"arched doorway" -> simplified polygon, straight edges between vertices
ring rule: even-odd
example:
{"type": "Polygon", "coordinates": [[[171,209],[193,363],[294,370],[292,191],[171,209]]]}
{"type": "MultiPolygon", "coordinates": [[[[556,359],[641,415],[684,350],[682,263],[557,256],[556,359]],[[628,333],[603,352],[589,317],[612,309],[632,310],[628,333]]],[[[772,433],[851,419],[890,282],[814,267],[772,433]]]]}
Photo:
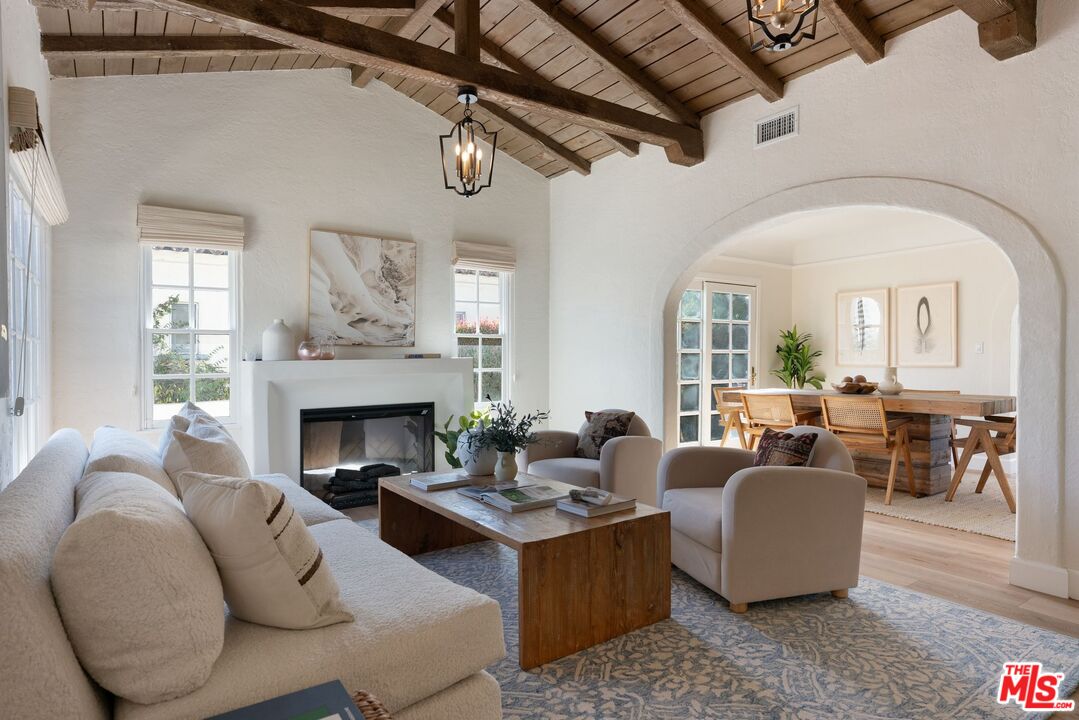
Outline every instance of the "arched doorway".
{"type": "MultiPolygon", "coordinates": [[[[1024,427],[1018,472],[1026,479],[1018,495],[1016,558],[1012,561],[1011,580],[1015,584],[1067,598],[1067,571],[1062,567],[1063,509],[1064,346],[1063,287],[1057,266],[1035,230],[1012,211],[980,195],[945,184],[912,178],[840,178],[787,189],[745,205],[712,224],[677,252],[658,286],[665,295],[655,299],[654,307],[662,307],[663,348],[675,347],[675,313],[683,288],[693,279],[697,262],[746,232],[766,227],[794,214],[847,206],[870,206],[902,208],[943,217],[969,227],[995,242],[1011,261],[1019,282],[1019,322],[1024,340],[1019,355],[1019,415],[1041,419],[1024,427]]],[[[673,437],[676,414],[676,369],[664,351],[664,436],[673,437]]]]}

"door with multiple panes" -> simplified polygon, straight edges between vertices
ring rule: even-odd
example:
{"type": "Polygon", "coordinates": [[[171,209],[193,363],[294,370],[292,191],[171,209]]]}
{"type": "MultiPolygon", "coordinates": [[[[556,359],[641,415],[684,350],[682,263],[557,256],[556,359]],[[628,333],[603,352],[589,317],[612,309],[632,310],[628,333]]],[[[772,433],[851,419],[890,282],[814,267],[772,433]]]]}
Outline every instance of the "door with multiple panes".
{"type": "Polygon", "coordinates": [[[680,445],[718,445],[722,440],[726,430],[716,404],[715,393],[716,388],[750,387],[756,384],[755,338],[756,287],[707,281],[698,281],[684,291],[679,307],[677,342],[678,346],[678,440],[680,445]]]}

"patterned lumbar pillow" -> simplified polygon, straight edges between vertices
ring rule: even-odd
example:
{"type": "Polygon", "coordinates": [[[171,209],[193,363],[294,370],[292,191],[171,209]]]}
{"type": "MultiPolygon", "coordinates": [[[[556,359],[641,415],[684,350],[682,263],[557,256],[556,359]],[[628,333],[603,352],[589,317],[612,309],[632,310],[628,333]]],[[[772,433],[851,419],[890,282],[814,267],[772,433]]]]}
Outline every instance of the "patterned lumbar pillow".
{"type": "Polygon", "coordinates": [[[352,621],[353,616],[340,599],[339,588],[315,539],[279,489],[257,480],[224,477],[188,472],[178,476],[183,506],[208,547],[220,574],[225,599],[233,616],[250,622],[288,629],[305,629],[352,621]]]}
{"type": "Polygon", "coordinates": [[[817,438],[817,434],[809,433],[798,435],[778,432],[767,427],[758,442],[753,466],[774,466],[803,467],[808,465],[817,438]]]}
{"type": "Polygon", "coordinates": [[[634,412],[595,412],[585,411],[586,425],[580,432],[576,454],[579,457],[599,460],[602,446],[610,439],[627,435],[630,424],[635,416],[634,412]]]}
{"type": "Polygon", "coordinates": [[[251,473],[242,451],[225,428],[215,420],[198,416],[190,419],[175,415],[166,431],[171,433],[171,441],[165,445],[162,460],[164,467],[175,484],[183,472],[194,472],[233,477],[249,477],[251,473]]]}

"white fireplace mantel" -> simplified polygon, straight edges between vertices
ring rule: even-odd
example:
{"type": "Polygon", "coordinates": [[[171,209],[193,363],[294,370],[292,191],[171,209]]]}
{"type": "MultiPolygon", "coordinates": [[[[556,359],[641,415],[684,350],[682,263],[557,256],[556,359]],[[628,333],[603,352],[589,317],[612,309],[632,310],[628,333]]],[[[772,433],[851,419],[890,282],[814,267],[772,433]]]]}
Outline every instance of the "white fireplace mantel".
{"type": "MultiPolygon", "coordinates": [[[[443,359],[379,359],[312,361],[243,361],[240,367],[241,413],[240,442],[256,474],[283,473],[298,481],[300,474],[300,411],[306,409],[426,402],[434,402],[436,425],[441,425],[447,417],[466,413],[472,409],[473,378],[472,360],[465,358],[443,359]]],[[[438,467],[443,467],[442,453],[436,453],[438,467]]]]}

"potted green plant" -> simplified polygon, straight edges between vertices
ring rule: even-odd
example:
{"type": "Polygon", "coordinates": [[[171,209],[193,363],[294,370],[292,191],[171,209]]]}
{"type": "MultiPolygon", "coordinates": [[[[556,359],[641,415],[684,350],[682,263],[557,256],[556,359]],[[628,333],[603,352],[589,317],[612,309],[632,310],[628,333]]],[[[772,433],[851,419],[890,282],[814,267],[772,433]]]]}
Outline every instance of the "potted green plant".
{"type": "Polygon", "coordinates": [[[448,464],[453,468],[463,468],[470,474],[488,475],[492,473],[495,457],[493,451],[482,457],[475,453],[466,450],[463,446],[465,438],[468,434],[484,424],[489,418],[487,411],[474,410],[468,414],[457,417],[457,427],[452,430],[450,426],[454,424],[455,416],[451,415],[446,421],[441,430],[436,430],[434,434],[446,447],[444,456],[448,464]],[[486,473],[482,471],[487,464],[486,473]]]}
{"type": "Polygon", "coordinates": [[[816,368],[816,359],[822,355],[821,351],[812,349],[811,342],[813,336],[809,333],[800,333],[795,325],[791,330],[779,332],[781,341],[776,347],[776,353],[783,365],[780,369],[771,371],[773,375],[780,379],[789,388],[800,389],[808,385],[820,390],[823,386],[824,376],[813,372],[816,368]]]}
{"type": "Polygon", "coordinates": [[[493,404],[489,422],[468,435],[467,443],[471,449],[491,448],[497,452],[497,459],[493,473],[499,482],[504,482],[514,479],[518,473],[516,454],[539,440],[533,428],[536,424],[548,419],[550,413],[542,411],[519,416],[512,402],[493,404]]]}

